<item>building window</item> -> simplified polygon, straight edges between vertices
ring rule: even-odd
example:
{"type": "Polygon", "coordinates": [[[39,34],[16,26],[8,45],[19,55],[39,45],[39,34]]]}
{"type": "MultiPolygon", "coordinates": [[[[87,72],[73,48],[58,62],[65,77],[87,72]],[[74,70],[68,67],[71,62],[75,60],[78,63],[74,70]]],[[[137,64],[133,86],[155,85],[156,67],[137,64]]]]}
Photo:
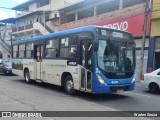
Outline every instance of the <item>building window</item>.
{"type": "Polygon", "coordinates": [[[26,58],[33,58],[33,43],[28,43],[26,47],[26,58]]]}
{"type": "Polygon", "coordinates": [[[71,14],[70,14],[66,16],[67,20],[66,18],[66,23],[69,22],[75,21],[75,15],[76,17],[75,13],[71,14]]]}
{"type": "Polygon", "coordinates": [[[21,44],[23,45],[19,45],[19,58],[24,58],[25,56],[25,44],[21,44]]]}
{"type": "Polygon", "coordinates": [[[77,53],[77,37],[75,36],[70,37],[62,38],[61,41],[60,56],[62,58],[70,58],[75,57],[75,56],[77,53]]]}
{"type": "Polygon", "coordinates": [[[109,12],[114,11],[119,9],[119,1],[115,0],[114,1],[108,2],[97,6],[97,15],[109,12]]]}
{"type": "Polygon", "coordinates": [[[37,2],[37,8],[44,6],[49,5],[50,1],[51,0],[45,0],[43,1],[37,2]]]}
{"type": "Polygon", "coordinates": [[[54,39],[52,40],[48,40],[46,43],[46,58],[54,58],[58,57],[58,53],[59,43],[58,39],[54,39]]]}
{"type": "Polygon", "coordinates": [[[82,19],[94,16],[94,8],[91,8],[78,12],[78,20],[81,19],[82,19]]]}
{"type": "Polygon", "coordinates": [[[47,15],[46,17],[45,15],[45,20],[46,22],[49,21],[49,15],[47,15]]]}
{"type": "Polygon", "coordinates": [[[132,6],[139,4],[144,3],[144,0],[126,0],[128,1],[123,1],[123,8],[129,7],[132,6]]]}

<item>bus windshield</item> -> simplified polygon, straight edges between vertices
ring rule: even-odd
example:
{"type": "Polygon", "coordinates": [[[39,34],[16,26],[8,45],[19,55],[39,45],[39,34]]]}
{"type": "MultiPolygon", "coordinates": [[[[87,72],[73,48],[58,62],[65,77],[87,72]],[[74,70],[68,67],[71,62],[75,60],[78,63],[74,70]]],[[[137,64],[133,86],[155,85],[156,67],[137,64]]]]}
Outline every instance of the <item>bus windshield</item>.
{"type": "Polygon", "coordinates": [[[97,53],[98,59],[98,64],[99,68],[106,72],[129,72],[134,71],[135,65],[135,49],[134,51],[135,46],[134,42],[124,41],[120,41],[103,39],[99,39],[99,48],[97,53]]]}

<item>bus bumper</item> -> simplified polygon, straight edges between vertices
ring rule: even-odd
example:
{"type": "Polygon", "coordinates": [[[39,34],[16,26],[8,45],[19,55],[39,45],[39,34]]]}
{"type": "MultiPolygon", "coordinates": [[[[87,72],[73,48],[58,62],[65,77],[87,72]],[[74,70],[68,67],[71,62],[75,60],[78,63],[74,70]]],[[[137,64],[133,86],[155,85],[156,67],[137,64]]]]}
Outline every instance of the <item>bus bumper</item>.
{"type": "Polygon", "coordinates": [[[121,92],[134,90],[135,84],[136,83],[130,83],[132,84],[118,85],[104,85],[100,84],[96,86],[93,87],[92,92],[95,94],[104,94],[107,93],[105,94],[112,93],[117,93],[121,92]]]}

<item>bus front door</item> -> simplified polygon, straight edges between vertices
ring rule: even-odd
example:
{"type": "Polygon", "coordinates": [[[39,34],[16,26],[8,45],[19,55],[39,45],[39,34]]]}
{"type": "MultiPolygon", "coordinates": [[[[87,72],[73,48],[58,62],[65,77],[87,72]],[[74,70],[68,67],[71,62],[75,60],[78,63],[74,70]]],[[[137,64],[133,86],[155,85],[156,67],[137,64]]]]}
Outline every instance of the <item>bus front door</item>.
{"type": "Polygon", "coordinates": [[[93,53],[92,51],[93,47],[93,43],[86,40],[85,40],[81,42],[81,66],[82,64],[81,71],[81,85],[80,83],[81,90],[87,91],[91,91],[91,88],[92,84],[91,80],[92,72],[91,74],[92,68],[92,53],[93,53]]]}
{"type": "Polygon", "coordinates": [[[36,79],[38,80],[42,80],[42,63],[43,49],[43,45],[35,45],[36,55],[36,79]]]}

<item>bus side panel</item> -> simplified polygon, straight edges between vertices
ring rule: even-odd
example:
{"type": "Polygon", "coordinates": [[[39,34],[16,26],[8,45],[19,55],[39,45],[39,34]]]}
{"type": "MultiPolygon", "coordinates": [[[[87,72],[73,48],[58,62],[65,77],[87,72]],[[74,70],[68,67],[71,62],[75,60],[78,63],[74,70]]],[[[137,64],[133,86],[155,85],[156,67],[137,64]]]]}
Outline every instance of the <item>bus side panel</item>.
{"type": "Polygon", "coordinates": [[[16,75],[24,77],[23,76],[23,70],[12,69],[12,73],[16,75]]]}
{"type": "Polygon", "coordinates": [[[23,59],[12,59],[12,73],[23,77],[23,59]]]}
{"type": "Polygon", "coordinates": [[[30,78],[33,79],[35,79],[35,75],[36,73],[35,72],[37,71],[34,70],[35,64],[34,65],[35,60],[33,59],[24,59],[23,62],[23,71],[26,69],[28,69],[30,74],[30,78]]]}
{"type": "Polygon", "coordinates": [[[64,72],[70,73],[73,79],[74,84],[74,88],[77,90],[79,90],[80,86],[79,88],[79,69],[78,65],[76,66],[68,66],[67,64],[67,60],[62,60],[50,59],[47,59],[43,60],[43,72],[42,70],[43,76],[42,74],[43,78],[42,77],[43,81],[49,83],[61,86],[61,79],[64,72]]]}

